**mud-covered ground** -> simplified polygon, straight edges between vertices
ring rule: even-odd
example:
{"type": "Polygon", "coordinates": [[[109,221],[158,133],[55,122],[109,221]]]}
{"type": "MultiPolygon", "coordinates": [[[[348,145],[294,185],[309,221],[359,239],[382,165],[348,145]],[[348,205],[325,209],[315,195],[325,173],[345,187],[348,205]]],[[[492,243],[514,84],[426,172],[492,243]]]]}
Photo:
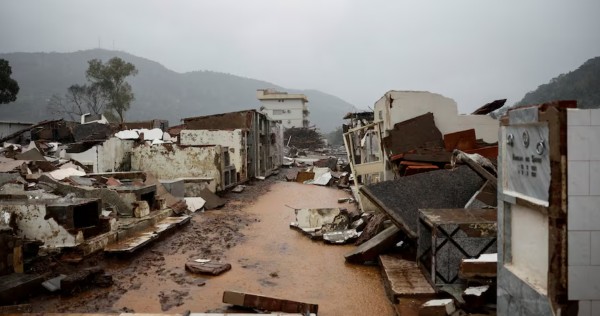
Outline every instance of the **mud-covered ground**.
{"type": "MultiPolygon", "coordinates": [[[[192,276],[184,271],[174,271],[165,265],[165,257],[177,254],[186,256],[188,259],[203,258],[220,261],[223,253],[228,249],[244,241],[244,234],[240,231],[260,219],[243,211],[242,206],[250,204],[259,196],[267,192],[273,183],[282,179],[282,175],[275,175],[264,181],[257,181],[247,184],[243,193],[227,193],[225,197],[228,201],[226,205],[220,209],[201,212],[194,214],[189,224],[133,254],[126,256],[107,256],[100,254],[87,258],[84,262],[75,265],[61,262],[56,256],[46,256],[32,266],[31,272],[45,272],[53,275],[66,274],[88,266],[99,266],[112,276],[114,284],[109,288],[86,287],[69,296],[43,295],[29,300],[35,312],[135,312],[126,306],[118,309],[113,308],[113,304],[129,291],[140,289],[143,279],[150,275],[157,275],[160,281],[170,280],[178,284],[192,286],[205,286],[205,279],[192,276]]],[[[171,307],[180,305],[189,292],[184,290],[162,291],[158,298],[162,311],[168,311],[171,307]]]]}
{"type": "MultiPolygon", "coordinates": [[[[34,312],[95,312],[110,313],[131,312],[154,313],[181,313],[187,310],[194,312],[214,312],[233,311],[220,301],[224,290],[236,290],[320,304],[319,315],[392,315],[392,310],[385,296],[378,268],[345,264],[343,255],[353,249],[353,245],[335,246],[314,242],[289,227],[289,223],[295,220],[294,212],[286,204],[295,208],[314,207],[338,207],[337,198],[346,197],[348,193],[337,189],[285,182],[285,174],[294,170],[285,169],[278,175],[248,184],[242,193],[227,193],[224,197],[229,201],[223,208],[194,214],[189,224],[127,257],[96,255],[75,266],[47,258],[37,265],[40,270],[48,269],[55,274],[68,272],[88,266],[100,265],[113,277],[114,284],[108,288],[90,287],[71,296],[49,295],[38,296],[30,300],[34,312]],[[183,269],[186,261],[199,258],[231,263],[232,270],[215,277],[191,274],[183,269]]],[[[349,203],[342,207],[353,207],[349,203]]]]}

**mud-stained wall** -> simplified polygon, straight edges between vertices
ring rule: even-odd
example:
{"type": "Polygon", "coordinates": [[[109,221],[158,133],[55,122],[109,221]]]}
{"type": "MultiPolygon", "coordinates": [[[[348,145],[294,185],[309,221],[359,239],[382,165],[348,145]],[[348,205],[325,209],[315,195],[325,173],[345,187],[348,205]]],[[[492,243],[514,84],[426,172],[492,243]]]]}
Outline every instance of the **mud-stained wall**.
{"type": "Polygon", "coordinates": [[[475,128],[477,137],[489,143],[498,142],[498,121],[486,115],[459,115],[456,102],[452,99],[441,95],[424,91],[389,91],[380,99],[375,104],[374,115],[375,113],[375,121],[383,121],[383,130],[388,130],[393,129],[394,124],[431,112],[434,116],[435,123],[439,130],[444,134],[475,128]]]}
{"type": "Polygon", "coordinates": [[[0,216],[5,216],[4,213],[12,213],[14,217],[16,227],[15,232],[17,236],[26,239],[44,241],[43,247],[51,248],[72,247],[79,245],[84,241],[83,233],[80,230],[77,235],[73,235],[60,225],[52,218],[45,219],[46,215],[46,206],[43,204],[23,204],[8,203],[4,204],[0,204],[0,216]]]}
{"type": "Polygon", "coordinates": [[[85,165],[92,165],[94,173],[109,172],[130,171],[131,153],[134,144],[134,140],[122,140],[113,136],[101,144],[94,146],[86,151],[79,153],[66,153],[65,157],[73,159],[85,165]]]}
{"type": "Polygon", "coordinates": [[[234,165],[239,176],[239,181],[244,181],[248,180],[247,166],[248,160],[248,156],[246,146],[246,139],[245,132],[239,128],[234,130],[182,130],[180,134],[180,144],[184,146],[222,145],[221,146],[228,147],[229,152],[230,162],[234,165]]]}
{"type": "Polygon", "coordinates": [[[182,146],[172,144],[151,145],[145,145],[137,146],[132,149],[131,163],[131,170],[150,172],[160,179],[173,179],[191,177],[208,177],[214,179],[217,192],[223,190],[221,171],[221,146],[206,146],[202,147],[182,146]]]}

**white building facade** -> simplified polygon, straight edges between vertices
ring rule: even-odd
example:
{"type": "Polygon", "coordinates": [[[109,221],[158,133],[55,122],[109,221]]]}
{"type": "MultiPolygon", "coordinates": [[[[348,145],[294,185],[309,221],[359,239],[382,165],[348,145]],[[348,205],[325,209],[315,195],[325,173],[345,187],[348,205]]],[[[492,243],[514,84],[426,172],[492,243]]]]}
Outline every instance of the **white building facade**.
{"type": "Polygon", "coordinates": [[[306,96],[303,94],[289,94],[285,92],[276,91],[271,89],[259,89],[257,92],[257,99],[261,102],[260,112],[266,114],[272,121],[281,121],[281,125],[285,128],[300,127],[308,127],[309,123],[308,118],[309,113],[307,105],[308,101],[306,96]]]}

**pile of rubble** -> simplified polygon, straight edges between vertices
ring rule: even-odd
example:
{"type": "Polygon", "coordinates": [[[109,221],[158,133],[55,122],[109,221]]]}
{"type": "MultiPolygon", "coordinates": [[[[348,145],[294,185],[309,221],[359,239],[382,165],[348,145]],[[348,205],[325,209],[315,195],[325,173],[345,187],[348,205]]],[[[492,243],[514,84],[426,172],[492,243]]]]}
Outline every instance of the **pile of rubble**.
{"type": "Polygon", "coordinates": [[[375,113],[381,110],[380,118],[393,118],[376,121],[372,112],[348,114],[345,118],[352,120],[344,128],[349,162],[348,172],[336,174],[335,169],[313,161],[314,166],[298,171],[297,176],[288,180],[311,184],[330,185],[334,184],[351,187],[353,196],[349,200],[357,203],[361,211],[353,215],[342,208],[324,209],[295,209],[296,221],[289,226],[313,239],[335,244],[354,242],[357,247],[346,255],[346,261],[355,264],[380,265],[387,293],[399,314],[408,310],[420,315],[457,315],[461,313],[494,313],[497,253],[496,192],[497,179],[496,162],[498,147],[492,136],[497,135],[498,122],[484,115],[501,102],[496,102],[494,106],[486,105],[475,115],[459,117],[460,125],[449,126],[444,118],[436,120],[435,116],[444,114],[444,105],[424,109],[422,114],[414,110],[420,103],[415,102],[394,122],[395,111],[405,105],[395,102],[393,110],[388,99],[383,99],[380,106],[376,103],[375,113]],[[487,136],[488,142],[477,137],[479,132],[487,136]]]}
{"type": "MultiPolygon", "coordinates": [[[[182,129],[172,136],[166,132],[169,123],[159,120],[111,125],[102,117],[94,121],[84,115],[81,123],[58,120],[40,122],[3,137],[0,149],[0,238],[3,242],[0,250],[0,305],[11,304],[36,293],[43,288],[51,292],[71,293],[84,286],[110,286],[112,278],[97,267],[74,270],[62,275],[39,264],[51,256],[61,262],[78,263],[95,253],[116,254],[133,253],[167,233],[189,222],[193,212],[221,207],[227,202],[216,194],[228,188],[236,192],[243,190],[239,183],[247,181],[249,176],[269,175],[281,165],[282,140],[278,125],[274,125],[263,115],[253,110],[224,114],[243,118],[240,130],[214,130],[202,125],[211,118],[191,118],[188,123],[193,129],[182,129]],[[246,137],[258,137],[268,131],[273,133],[273,139],[261,137],[261,143],[269,144],[271,151],[262,150],[258,155],[270,155],[273,165],[259,169],[249,165],[235,166],[238,161],[244,162],[266,160],[267,156],[249,159],[241,154],[251,155],[255,153],[238,150],[239,157],[214,135],[238,135],[245,138],[235,146],[244,144],[246,137]],[[174,166],[169,168],[156,159],[169,159],[174,166]]],[[[215,267],[215,263],[195,262],[188,267],[195,271],[223,272],[227,267],[215,267]]]]}

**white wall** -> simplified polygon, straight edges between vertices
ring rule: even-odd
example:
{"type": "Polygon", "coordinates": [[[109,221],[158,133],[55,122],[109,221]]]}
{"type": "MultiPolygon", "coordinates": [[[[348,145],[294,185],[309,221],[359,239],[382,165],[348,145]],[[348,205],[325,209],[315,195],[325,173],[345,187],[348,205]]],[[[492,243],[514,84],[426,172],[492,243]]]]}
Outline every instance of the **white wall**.
{"type": "Polygon", "coordinates": [[[600,315],[600,109],[589,110],[575,109],[569,109],[567,118],[568,166],[568,289],[568,300],[579,300],[579,316],[585,316],[600,315]]]}
{"type": "Polygon", "coordinates": [[[247,168],[246,168],[248,159],[247,154],[246,143],[244,133],[240,128],[235,130],[182,130],[180,134],[180,144],[186,146],[217,145],[228,147],[230,159],[230,162],[235,166],[236,170],[240,175],[240,181],[244,181],[247,180],[247,168]]]}
{"type": "Polygon", "coordinates": [[[46,213],[46,204],[39,204],[22,204],[4,205],[0,204],[0,215],[4,212],[9,212],[14,214],[18,228],[15,230],[18,237],[33,240],[39,240],[44,242],[43,248],[72,247],[79,245],[85,240],[81,230],[75,235],[68,232],[65,228],[60,225],[52,218],[45,219],[46,213]]]}
{"type": "Polygon", "coordinates": [[[128,171],[121,168],[123,162],[128,159],[134,144],[134,140],[122,140],[113,136],[103,143],[92,147],[86,151],[79,153],[66,153],[64,158],[73,159],[85,165],[92,165],[94,173],[122,171],[128,171]]]}
{"type": "Polygon", "coordinates": [[[430,112],[434,114],[434,120],[436,125],[442,134],[446,134],[473,128],[476,130],[476,136],[489,143],[493,143],[498,141],[498,134],[499,122],[487,115],[459,115],[456,102],[451,99],[438,94],[422,91],[389,91],[380,99],[375,104],[374,115],[375,113],[375,121],[383,121],[383,131],[391,130],[395,124],[430,112]]]}
{"type": "Polygon", "coordinates": [[[221,146],[195,147],[181,147],[174,144],[162,144],[153,146],[145,145],[137,146],[132,149],[131,165],[132,170],[149,172],[155,175],[159,179],[173,179],[191,177],[206,177],[214,179],[217,191],[223,190],[220,167],[221,159],[221,146]]]}
{"type": "Polygon", "coordinates": [[[549,230],[548,225],[548,217],[539,211],[514,204],[511,208],[511,243],[512,261],[510,265],[511,271],[525,281],[532,285],[541,293],[547,293],[549,252],[548,247],[549,230]]]}
{"type": "Polygon", "coordinates": [[[303,112],[305,108],[303,100],[299,99],[283,99],[282,98],[283,102],[279,102],[279,100],[260,100],[261,104],[264,108],[261,112],[266,114],[273,120],[281,120],[282,124],[285,128],[296,127],[302,127],[303,125],[304,116],[303,112]],[[274,113],[275,109],[276,110],[283,110],[286,112],[282,114],[274,113]]]}

